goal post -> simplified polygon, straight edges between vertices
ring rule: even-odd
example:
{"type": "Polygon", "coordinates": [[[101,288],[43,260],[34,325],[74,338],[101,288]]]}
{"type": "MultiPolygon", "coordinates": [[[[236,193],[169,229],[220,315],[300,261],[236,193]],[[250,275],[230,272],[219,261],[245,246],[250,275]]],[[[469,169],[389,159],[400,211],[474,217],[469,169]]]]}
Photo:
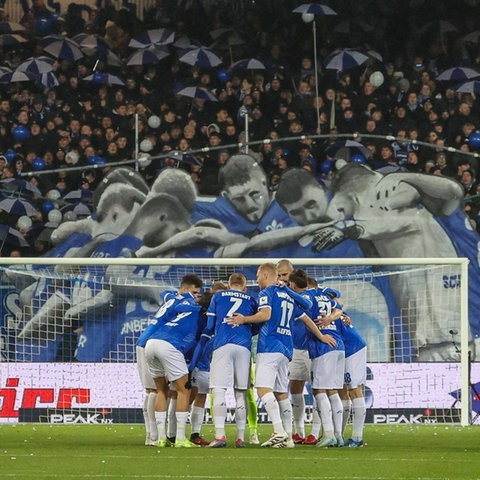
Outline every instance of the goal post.
{"type": "MultiPolygon", "coordinates": [[[[1,262],[0,368],[3,397],[0,421],[19,421],[23,410],[60,411],[60,406],[83,411],[111,410],[132,411],[141,409],[141,385],[136,377],[135,342],[159,307],[161,290],[179,287],[181,278],[188,273],[198,273],[207,290],[215,280],[227,281],[231,272],[243,272],[247,277],[249,291],[257,294],[256,267],[264,262],[276,263],[279,259],[255,258],[243,259],[141,258],[4,258],[1,262]],[[118,384],[115,369],[125,375],[125,385],[118,384]],[[15,400],[6,400],[11,392],[15,400]]],[[[380,423],[416,421],[468,424],[472,421],[469,352],[475,352],[469,325],[468,292],[468,258],[415,258],[321,259],[291,258],[294,267],[304,269],[321,284],[341,291],[345,310],[368,344],[368,372],[366,394],[370,411],[369,421],[380,423]]],[[[119,420],[130,421],[135,417],[118,415],[119,420]]]]}

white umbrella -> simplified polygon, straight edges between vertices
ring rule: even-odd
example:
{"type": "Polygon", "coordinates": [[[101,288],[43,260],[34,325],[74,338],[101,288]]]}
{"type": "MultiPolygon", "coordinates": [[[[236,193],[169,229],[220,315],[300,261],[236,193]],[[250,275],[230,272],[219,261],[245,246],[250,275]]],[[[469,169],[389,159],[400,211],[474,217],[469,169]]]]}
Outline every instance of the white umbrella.
{"type": "Polygon", "coordinates": [[[183,50],[179,53],[179,61],[186,63],[193,66],[205,68],[212,68],[217,66],[222,63],[222,59],[216,54],[211,50],[206,47],[201,46],[199,47],[194,47],[183,50]]]}
{"type": "Polygon", "coordinates": [[[72,63],[84,57],[84,55],[78,43],[66,37],[55,35],[50,35],[41,39],[40,42],[43,47],[44,51],[50,54],[57,59],[66,60],[72,63]]]}
{"type": "Polygon", "coordinates": [[[344,71],[348,69],[353,68],[362,64],[370,58],[367,55],[355,49],[345,48],[347,49],[340,49],[333,52],[324,59],[324,64],[327,69],[331,69],[339,71],[344,71]]]}
{"type": "Polygon", "coordinates": [[[140,49],[129,56],[126,63],[128,65],[138,65],[155,64],[170,55],[169,51],[165,48],[161,47],[148,47],[150,48],[140,49]]]}
{"type": "Polygon", "coordinates": [[[157,29],[148,30],[137,35],[130,40],[128,46],[135,48],[146,48],[154,46],[158,46],[167,45],[173,43],[175,39],[175,32],[171,30],[164,28],[157,29]]]}

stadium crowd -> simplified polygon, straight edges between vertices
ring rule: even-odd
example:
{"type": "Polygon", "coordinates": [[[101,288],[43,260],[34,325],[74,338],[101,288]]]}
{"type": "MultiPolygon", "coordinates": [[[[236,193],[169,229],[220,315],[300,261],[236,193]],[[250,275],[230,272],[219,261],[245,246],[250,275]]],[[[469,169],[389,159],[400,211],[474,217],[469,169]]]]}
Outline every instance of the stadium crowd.
{"type": "MultiPolygon", "coordinates": [[[[478,161],[474,153],[480,148],[480,114],[474,85],[470,92],[457,92],[460,76],[439,81],[438,76],[453,66],[464,72],[477,66],[480,35],[474,36],[477,6],[462,2],[463,7],[451,9],[451,2],[416,2],[404,9],[404,2],[337,2],[334,7],[339,16],[316,16],[318,55],[317,73],[313,56],[312,29],[293,11],[299,2],[215,2],[159,1],[139,19],[132,3],[117,9],[110,1],[97,1],[94,7],[72,3],[62,12],[59,3],[23,0],[22,41],[11,45],[3,43],[0,83],[0,152],[1,192],[4,199],[18,194],[39,209],[28,230],[17,224],[22,214],[2,208],[0,224],[20,230],[30,244],[26,248],[3,240],[1,255],[40,255],[51,247],[48,240],[39,242],[38,236],[49,220],[49,211],[59,208],[65,220],[91,213],[91,194],[103,177],[122,161],[135,159],[138,145],[143,159],[135,165],[150,187],[163,167],[173,166],[186,170],[196,183],[200,195],[219,195],[222,189],[217,176],[222,165],[246,145],[268,175],[269,187],[274,192],[285,169],[298,166],[313,172],[318,180],[328,185],[335,172],[338,158],[365,163],[382,173],[398,171],[428,173],[456,178],[465,188],[464,208],[478,231],[478,161]],[[31,56],[53,56],[46,51],[44,39],[54,34],[70,38],[86,33],[99,41],[95,49],[83,49],[84,54],[76,61],[68,61],[58,54],[52,67],[58,86],[43,76],[35,82],[18,82],[8,73],[31,56]],[[175,31],[172,42],[156,49],[164,52],[154,64],[145,58],[139,65],[128,65],[128,60],[135,51],[130,42],[151,28],[175,31]],[[218,66],[200,67],[178,60],[183,46],[209,45],[223,60],[218,66]],[[335,49],[352,48],[367,59],[331,69],[328,64],[335,49]],[[257,58],[266,68],[232,67],[238,59],[257,58]],[[22,179],[40,190],[40,195],[29,199],[22,179]],[[349,135],[364,146],[339,150],[349,135]],[[188,87],[198,87],[193,97],[178,93],[188,87]]],[[[0,22],[8,23],[4,10],[0,10],[0,22]]]]}

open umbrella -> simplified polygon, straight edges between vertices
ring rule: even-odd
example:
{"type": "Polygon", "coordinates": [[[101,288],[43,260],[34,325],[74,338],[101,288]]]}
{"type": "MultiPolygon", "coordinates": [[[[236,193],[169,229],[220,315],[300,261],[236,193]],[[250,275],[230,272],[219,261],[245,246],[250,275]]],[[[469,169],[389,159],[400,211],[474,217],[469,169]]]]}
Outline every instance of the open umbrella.
{"type": "Polygon", "coordinates": [[[85,81],[91,82],[99,84],[116,85],[120,85],[124,86],[125,82],[117,76],[112,74],[100,72],[95,72],[95,73],[85,77],[82,79],[85,81]]]}
{"type": "Polygon", "coordinates": [[[209,101],[219,101],[211,92],[204,88],[191,86],[192,87],[186,87],[176,92],[179,95],[188,97],[196,99],[201,99],[209,101]]]}
{"type": "Polygon", "coordinates": [[[34,83],[39,86],[44,87],[51,88],[59,85],[58,80],[53,72],[48,72],[40,74],[34,74],[26,72],[21,71],[15,70],[15,71],[7,73],[0,75],[0,83],[4,83],[25,82],[29,81],[34,83]]]}
{"type": "Polygon", "coordinates": [[[326,153],[329,157],[333,157],[337,159],[342,158],[349,161],[352,154],[359,153],[366,158],[371,157],[371,151],[365,146],[361,143],[353,140],[339,140],[327,148],[326,153]]]}
{"type": "Polygon", "coordinates": [[[27,30],[25,27],[18,23],[11,21],[0,21],[0,33],[4,34],[7,33],[17,33],[26,32],[27,30]]]}
{"type": "Polygon", "coordinates": [[[226,27],[223,27],[210,31],[210,35],[214,41],[210,46],[210,48],[215,48],[219,50],[227,50],[232,47],[242,45],[244,45],[246,42],[242,35],[235,29],[226,27]]]}
{"type": "Polygon", "coordinates": [[[41,191],[36,186],[29,182],[23,179],[19,178],[9,178],[0,181],[0,192],[4,194],[4,195],[11,194],[19,196],[23,196],[36,198],[40,198],[42,195],[41,191]]]}
{"type": "Polygon", "coordinates": [[[130,55],[127,60],[126,65],[138,65],[155,64],[170,55],[169,51],[163,47],[148,47],[150,48],[140,49],[130,55]]]}
{"type": "Polygon", "coordinates": [[[4,47],[5,46],[9,46],[16,45],[27,42],[27,39],[26,39],[20,35],[16,34],[1,34],[0,37],[0,46],[4,47]]]}
{"type": "Polygon", "coordinates": [[[479,42],[480,38],[480,30],[476,30],[467,34],[461,38],[462,41],[466,43],[471,43],[476,44],[479,42]]]}
{"type": "Polygon", "coordinates": [[[3,250],[3,246],[6,244],[10,245],[14,247],[28,247],[29,245],[27,241],[18,230],[15,229],[6,225],[0,224],[0,251],[3,250]]]}
{"type": "Polygon", "coordinates": [[[31,57],[22,62],[17,66],[16,71],[24,72],[28,74],[35,75],[40,75],[45,73],[52,72],[55,60],[49,57],[43,56],[38,57],[31,57]]]}
{"type": "Polygon", "coordinates": [[[75,203],[80,203],[78,202],[87,203],[91,203],[93,196],[93,192],[89,190],[85,189],[76,189],[66,194],[63,198],[63,200],[64,200],[75,203]]]}
{"type": "Polygon", "coordinates": [[[129,47],[138,48],[150,48],[148,47],[167,45],[173,43],[175,39],[175,32],[171,30],[164,28],[157,29],[153,29],[145,31],[137,35],[131,39],[128,45],[129,47]]]}
{"type": "Polygon", "coordinates": [[[80,33],[74,36],[72,40],[77,43],[80,48],[89,56],[95,52],[95,51],[106,52],[110,50],[110,46],[102,36],[95,34],[80,33]]]}
{"type": "Polygon", "coordinates": [[[217,66],[222,63],[222,59],[211,50],[206,47],[201,46],[197,47],[188,48],[184,50],[180,51],[178,59],[182,62],[194,66],[204,68],[212,68],[217,66]]]}
{"type": "Polygon", "coordinates": [[[365,54],[356,49],[346,48],[344,49],[338,49],[333,52],[324,59],[324,64],[327,69],[331,69],[339,71],[344,71],[348,69],[356,67],[362,64],[370,58],[365,54]]]}
{"type": "Polygon", "coordinates": [[[69,38],[57,35],[49,35],[40,39],[40,42],[43,47],[44,51],[48,53],[57,59],[66,60],[72,63],[84,57],[84,55],[78,43],[69,38]]]}
{"type": "Polygon", "coordinates": [[[28,202],[24,200],[17,198],[6,198],[0,201],[0,209],[12,215],[25,216],[31,217],[37,215],[38,211],[35,207],[28,202]]]}
{"type": "Polygon", "coordinates": [[[455,93],[456,92],[463,93],[474,93],[479,94],[480,92],[480,81],[478,80],[469,80],[456,85],[454,88],[455,93]]]}
{"type": "Polygon", "coordinates": [[[294,13],[321,15],[338,15],[335,11],[328,6],[315,3],[307,3],[301,5],[293,10],[291,11],[294,13]]]}
{"type": "Polygon", "coordinates": [[[63,216],[67,212],[71,212],[75,213],[78,217],[84,217],[92,215],[93,207],[87,204],[83,203],[73,203],[63,206],[60,210],[63,216]]]}
{"type": "Polygon", "coordinates": [[[254,58],[248,58],[246,59],[242,59],[237,61],[230,66],[230,69],[234,70],[238,69],[239,70],[245,69],[243,70],[262,70],[266,69],[266,67],[264,63],[254,58]]]}
{"type": "Polygon", "coordinates": [[[453,32],[458,32],[457,27],[450,22],[445,20],[435,20],[428,22],[419,28],[419,33],[423,35],[424,34],[437,35],[442,35],[453,32]]]}
{"type": "Polygon", "coordinates": [[[459,82],[475,78],[480,77],[480,71],[472,68],[466,67],[454,67],[448,69],[444,71],[436,77],[436,80],[441,81],[454,81],[459,82]]]}

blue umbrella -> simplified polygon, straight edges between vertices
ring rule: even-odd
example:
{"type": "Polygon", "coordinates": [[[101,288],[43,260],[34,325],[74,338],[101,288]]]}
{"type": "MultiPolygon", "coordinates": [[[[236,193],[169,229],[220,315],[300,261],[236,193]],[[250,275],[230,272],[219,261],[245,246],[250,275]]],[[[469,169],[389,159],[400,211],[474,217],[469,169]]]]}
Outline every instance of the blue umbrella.
{"type": "Polygon", "coordinates": [[[40,198],[42,195],[41,191],[34,185],[26,180],[18,178],[9,178],[0,181],[0,192],[8,194],[13,194],[19,196],[26,196],[36,198],[40,198]]]}
{"type": "Polygon", "coordinates": [[[38,57],[30,57],[21,63],[17,66],[16,71],[24,72],[24,73],[37,76],[43,74],[47,73],[52,72],[55,61],[54,59],[44,56],[38,57]]]}
{"type": "Polygon", "coordinates": [[[59,84],[58,80],[53,72],[49,72],[40,74],[34,74],[26,72],[15,70],[14,72],[6,73],[0,76],[0,83],[4,83],[23,82],[30,81],[34,83],[39,86],[50,88],[60,85],[59,84]]]}
{"type": "Polygon", "coordinates": [[[125,82],[117,76],[112,74],[99,72],[98,71],[88,76],[84,77],[83,81],[93,82],[98,84],[119,85],[125,86],[125,82]]]}
{"type": "Polygon", "coordinates": [[[89,190],[81,188],[83,189],[80,189],[74,190],[66,194],[63,198],[63,200],[66,200],[70,202],[77,203],[81,202],[82,203],[91,203],[93,195],[93,192],[89,190]]]}
{"type": "Polygon", "coordinates": [[[27,42],[27,39],[26,39],[20,35],[16,34],[1,34],[0,37],[0,46],[9,46],[16,45],[27,42]]]}
{"type": "Polygon", "coordinates": [[[0,21],[0,33],[4,34],[7,33],[17,33],[26,32],[27,30],[25,27],[18,23],[10,21],[0,21]]]}
{"type": "Polygon", "coordinates": [[[218,99],[210,92],[206,89],[199,87],[195,87],[186,87],[176,92],[179,95],[197,99],[201,99],[209,101],[218,101],[218,99]]]}
{"type": "Polygon", "coordinates": [[[178,59],[182,62],[194,66],[204,68],[212,68],[217,66],[222,63],[222,59],[211,50],[206,47],[201,46],[199,47],[193,47],[180,51],[178,59]]]}
{"type": "Polygon", "coordinates": [[[29,245],[26,239],[22,235],[19,231],[9,226],[0,224],[0,240],[1,244],[0,247],[0,252],[2,250],[4,245],[8,244],[14,247],[28,247],[29,245]]]}
{"type": "Polygon", "coordinates": [[[266,67],[264,63],[254,58],[249,58],[245,59],[242,59],[237,61],[230,66],[231,70],[239,69],[239,70],[243,69],[248,70],[262,70],[266,69],[266,67]]]}
{"type": "Polygon", "coordinates": [[[304,13],[318,15],[338,15],[335,11],[328,6],[315,3],[307,3],[299,6],[292,11],[294,13],[304,13]]]}
{"type": "Polygon", "coordinates": [[[121,59],[111,50],[109,45],[104,38],[97,34],[90,34],[83,33],[76,35],[72,38],[79,46],[82,52],[89,57],[95,57],[105,61],[108,65],[120,67],[123,65],[121,59]]]}
{"type": "Polygon", "coordinates": [[[0,209],[12,215],[25,216],[29,217],[34,216],[38,213],[38,210],[28,202],[24,200],[17,198],[6,198],[0,201],[0,209]]]}
{"type": "Polygon", "coordinates": [[[466,81],[459,84],[454,87],[454,91],[456,92],[467,93],[476,93],[476,94],[480,93],[480,81],[478,80],[469,80],[471,81],[466,81]]]}
{"type": "Polygon", "coordinates": [[[137,35],[131,39],[128,45],[129,47],[138,48],[146,48],[154,46],[158,46],[167,45],[173,43],[175,39],[175,32],[171,30],[164,28],[160,28],[158,29],[153,29],[145,31],[137,35]]]}
{"type": "Polygon", "coordinates": [[[459,82],[475,78],[480,77],[480,71],[472,68],[466,67],[454,67],[448,69],[444,71],[436,77],[436,80],[441,81],[454,81],[459,82]]]}
{"type": "Polygon", "coordinates": [[[148,47],[150,48],[140,49],[129,56],[127,60],[126,65],[138,65],[155,64],[162,60],[170,55],[169,51],[165,48],[159,47],[148,47]]]}
{"type": "Polygon", "coordinates": [[[71,212],[75,213],[78,217],[82,217],[90,216],[92,213],[93,209],[91,206],[84,203],[72,203],[60,208],[60,210],[63,216],[66,212],[71,212]]]}
{"type": "Polygon", "coordinates": [[[66,60],[72,63],[84,57],[84,55],[78,44],[74,41],[66,37],[54,35],[50,35],[42,38],[40,41],[44,51],[48,53],[57,59],[66,60]]]}
{"type": "Polygon", "coordinates": [[[349,48],[344,49],[338,49],[333,52],[327,56],[324,60],[324,64],[327,69],[331,69],[339,71],[344,71],[348,69],[353,68],[362,64],[370,58],[365,54],[358,50],[349,48]]]}

